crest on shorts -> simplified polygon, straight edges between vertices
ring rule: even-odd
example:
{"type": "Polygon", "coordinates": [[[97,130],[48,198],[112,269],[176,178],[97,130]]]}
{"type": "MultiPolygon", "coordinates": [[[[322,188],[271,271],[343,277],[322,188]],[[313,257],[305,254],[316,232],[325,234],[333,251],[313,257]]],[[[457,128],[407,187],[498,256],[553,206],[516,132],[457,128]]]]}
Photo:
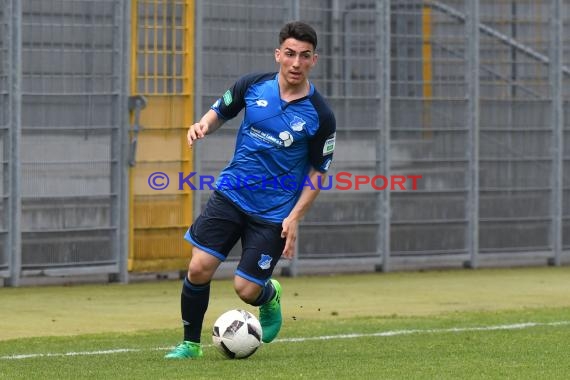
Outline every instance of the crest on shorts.
{"type": "Polygon", "coordinates": [[[272,259],[271,255],[261,254],[260,259],[258,262],[258,265],[261,269],[266,270],[270,268],[272,259]]]}

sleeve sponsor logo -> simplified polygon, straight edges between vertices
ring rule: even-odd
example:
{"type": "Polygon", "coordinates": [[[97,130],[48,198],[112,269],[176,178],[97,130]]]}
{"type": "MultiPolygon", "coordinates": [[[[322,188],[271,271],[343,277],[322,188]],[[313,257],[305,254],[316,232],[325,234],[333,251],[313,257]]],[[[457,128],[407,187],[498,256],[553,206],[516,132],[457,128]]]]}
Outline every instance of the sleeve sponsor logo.
{"type": "Polygon", "coordinates": [[[232,95],[230,90],[228,90],[224,93],[223,98],[223,100],[225,105],[228,106],[232,103],[233,100],[232,95]]]}
{"type": "Polygon", "coordinates": [[[323,148],[322,155],[325,156],[333,153],[334,152],[335,144],[335,140],[336,134],[332,134],[325,142],[323,148]]]}

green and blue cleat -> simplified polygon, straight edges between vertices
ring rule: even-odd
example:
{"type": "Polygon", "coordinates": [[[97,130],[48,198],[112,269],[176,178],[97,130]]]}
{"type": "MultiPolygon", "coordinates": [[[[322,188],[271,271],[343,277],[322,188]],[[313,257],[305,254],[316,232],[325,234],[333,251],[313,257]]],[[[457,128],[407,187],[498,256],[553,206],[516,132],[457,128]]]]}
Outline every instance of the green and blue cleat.
{"type": "Polygon", "coordinates": [[[270,301],[260,306],[259,318],[262,329],[262,342],[267,343],[271,342],[277,337],[282,325],[282,317],[280,301],[282,291],[280,283],[276,280],[270,279],[275,289],[275,295],[270,301]]]}
{"type": "Polygon", "coordinates": [[[164,359],[179,359],[198,358],[203,356],[203,352],[200,344],[188,341],[184,341],[179,344],[173,349],[165,355],[164,359]]]}

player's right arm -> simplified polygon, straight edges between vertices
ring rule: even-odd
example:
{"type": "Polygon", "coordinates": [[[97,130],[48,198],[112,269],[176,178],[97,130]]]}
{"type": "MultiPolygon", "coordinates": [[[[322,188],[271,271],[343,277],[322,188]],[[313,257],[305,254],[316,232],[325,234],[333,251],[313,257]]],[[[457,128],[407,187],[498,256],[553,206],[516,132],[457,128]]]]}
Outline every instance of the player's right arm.
{"type": "Polygon", "coordinates": [[[216,130],[226,121],[236,117],[241,110],[245,107],[245,94],[251,84],[261,80],[267,79],[273,77],[277,73],[264,73],[260,74],[249,74],[242,77],[230,88],[213,104],[208,112],[201,118],[199,122],[192,125],[189,129],[187,135],[188,144],[191,148],[195,140],[204,138],[207,134],[212,133],[216,130]]]}
{"type": "Polygon", "coordinates": [[[215,132],[225,121],[225,120],[219,118],[217,113],[211,109],[200,119],[200,121],[190,126],[187,133],[187,140],[189,147],[192,147],[194,141],[204,138],[207,134],[215,132]]]}

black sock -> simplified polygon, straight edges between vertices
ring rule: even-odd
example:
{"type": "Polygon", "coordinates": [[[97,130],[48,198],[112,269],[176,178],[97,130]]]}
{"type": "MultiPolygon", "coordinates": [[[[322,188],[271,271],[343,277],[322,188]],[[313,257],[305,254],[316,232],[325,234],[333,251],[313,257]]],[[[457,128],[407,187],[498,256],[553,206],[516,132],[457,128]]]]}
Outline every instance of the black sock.
{"type": "Polygon", "coordinates": [[[200,339],[203,321],[206,311],[208,307],[210,291],[210,282],[200,285],[192,284],[186,277],[183,283],[181,298],[181,311],[184,328],[184,340],[199,343],[200,339]]]}
{"type": "Polygon", "coordinates": [[[256,300],[250,305],[255,306],[260,306],[266,303],[272,299],[275,295],[276,292],[274,287],[271,281],[267,281],[260,294],[256,300]]]}

